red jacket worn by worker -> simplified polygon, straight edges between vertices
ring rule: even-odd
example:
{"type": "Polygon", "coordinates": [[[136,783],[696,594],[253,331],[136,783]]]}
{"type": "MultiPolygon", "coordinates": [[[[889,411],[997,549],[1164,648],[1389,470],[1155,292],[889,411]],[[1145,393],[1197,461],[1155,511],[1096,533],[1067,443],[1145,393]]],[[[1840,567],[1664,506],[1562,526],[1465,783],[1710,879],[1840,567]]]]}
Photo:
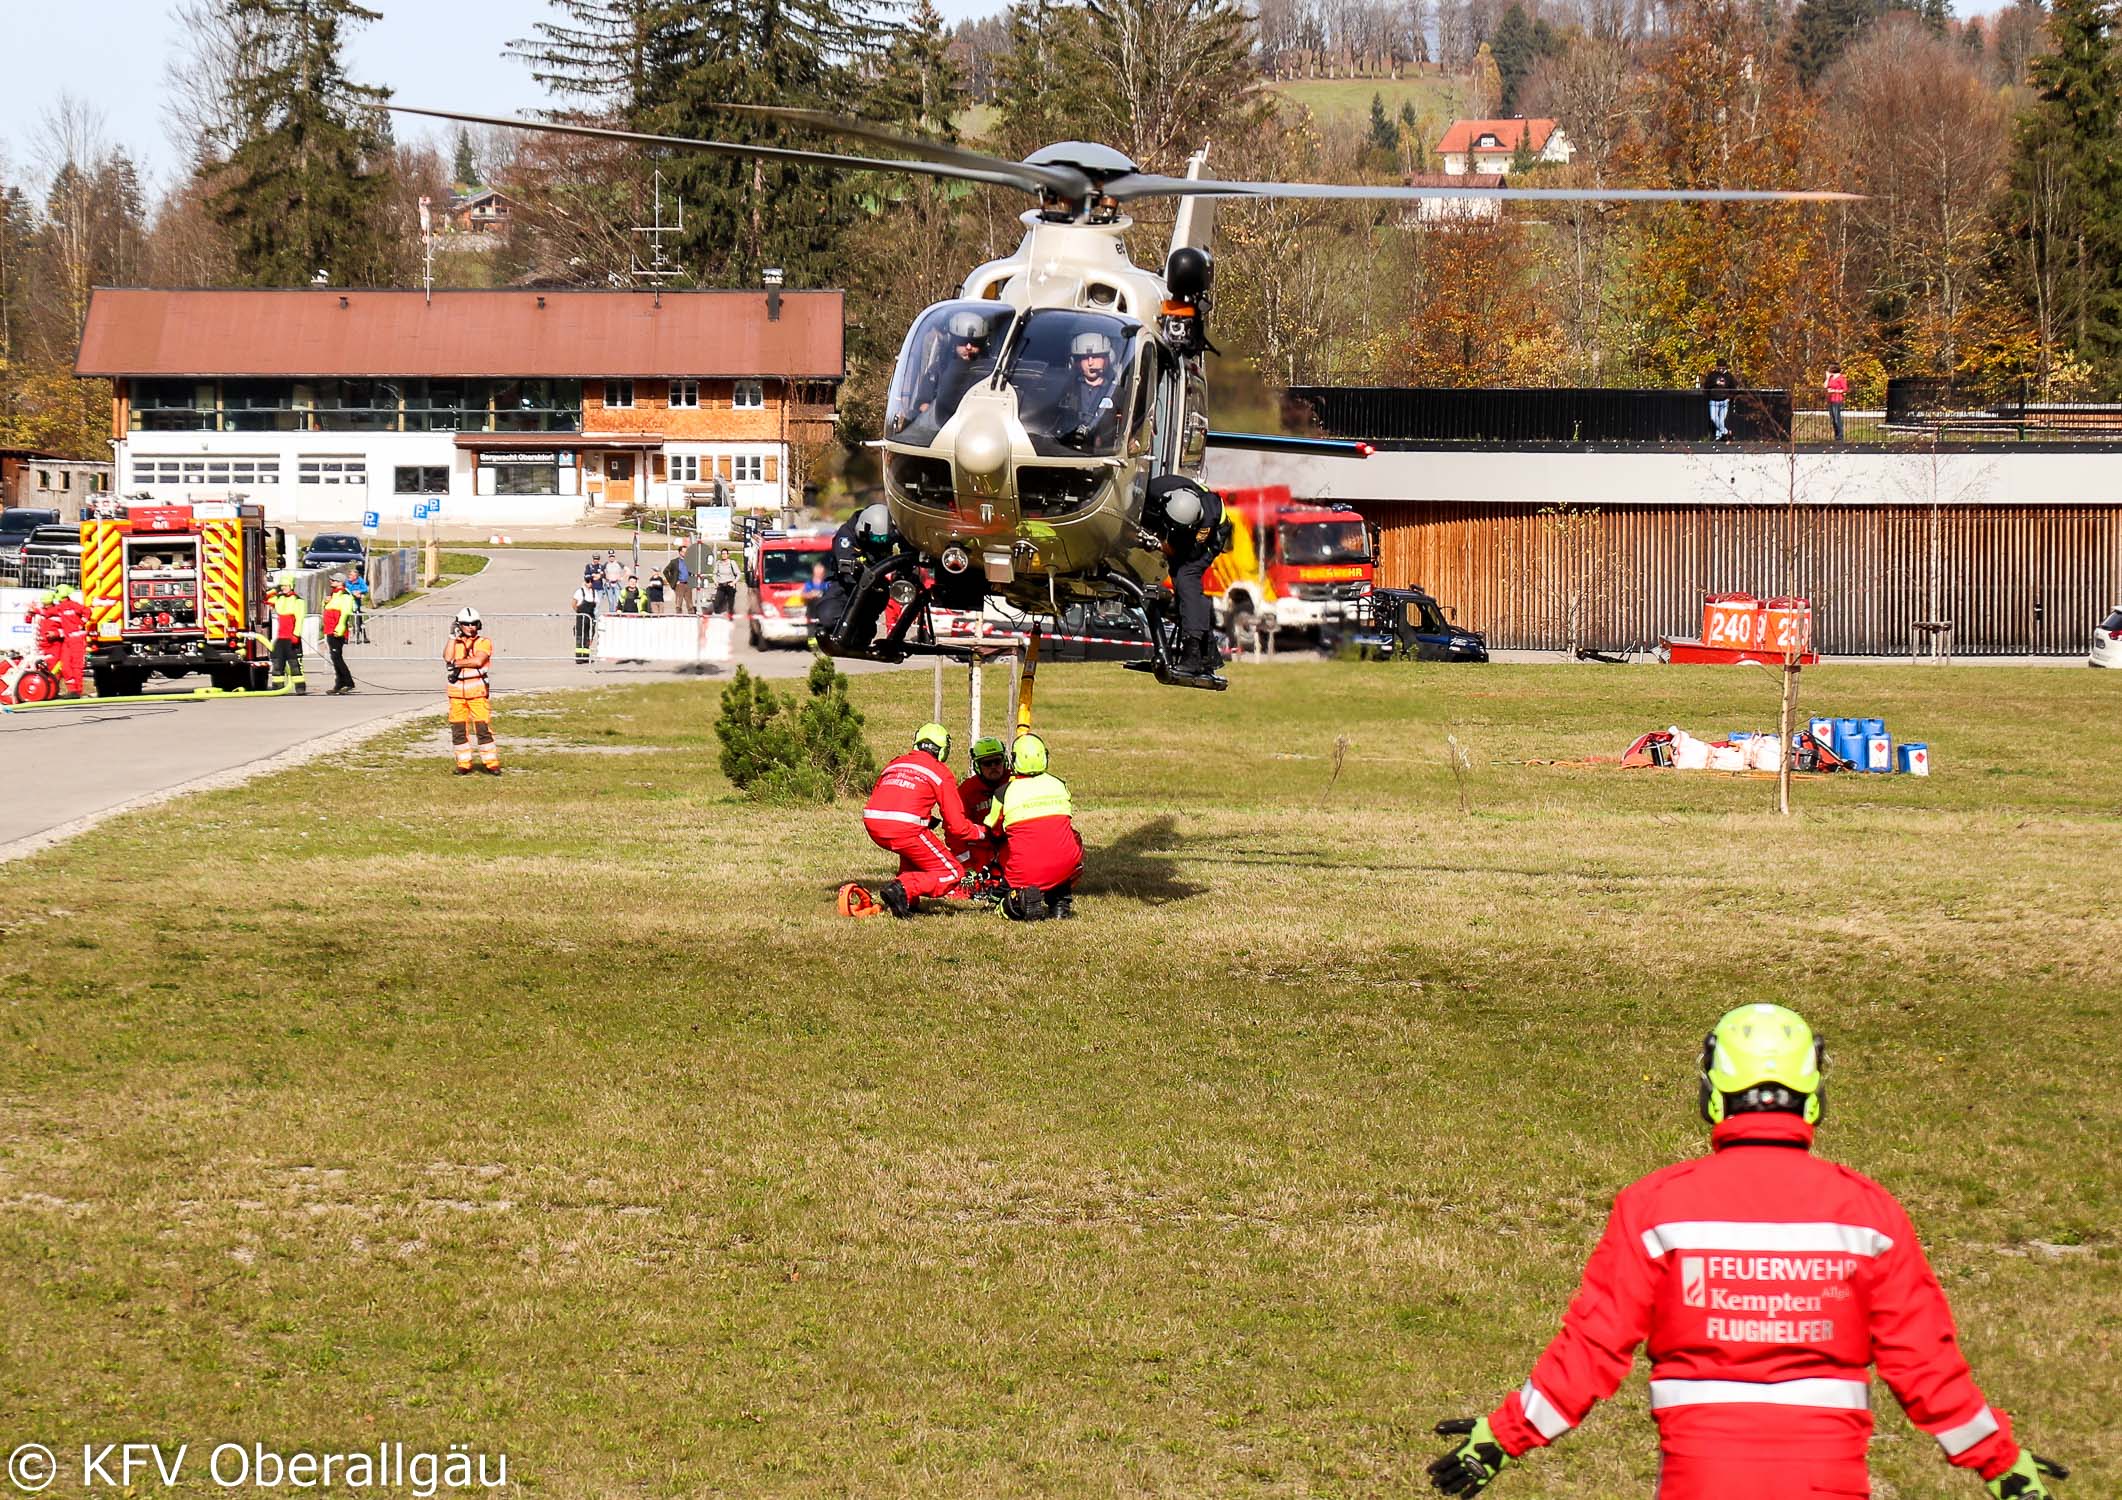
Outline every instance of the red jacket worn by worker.
{"type": "Polygon", "coordinates": [[[1689,1474],[1813,1471],[1865,1495],[1865,1452],[1872,1429],[1866,1368],[1873,1365],[1915,1424],[1936,1439],[1951,1462],[1994,1479],[2019,1455],[2006,1415],[1987,1405],[1960,1350],[1948,1305],[1901,1206],[1886,1188],[1809,1152],[1814,1127],[1787,1113],[1751,1113],[1727,1118],[1713,1127],[1711,1155],[1656,1171],[1620,1193],[1558,1334],[1521,1388],[1488,1419],[1499,1443],[1514,1456],[1558,1438],[1619,1387],[1641,1343],[1651,1356],[1650,1400],[1665,1457],[1660,1495],[1675,1500],[1713,1493],[1689,1474]]]}
{"type": "Polygon", "coordinates": [[[1070,883],[1082,872],[1084,847],[1072,823],[1072,798],[1061,778],[1043,773],[1014,776],[998,793],[986,819],[1002,836],[1001,869],[1005,883],[1013,889],[1050,889],[1070,883]]]}
{"type": "Polygon", "coordinates": [[[901,856],[901,886],[911,898],[945,894],[963,877],[963,869],[930,827],[931,817],[941,818],[943,837],[955,845],[970,846],[984,841],[985,833],[967,818],[956,782],[940,759],[926,749],[916,748],[888,762],[873,789],[864,810],[864,827],[876,844],[901,856]]]}

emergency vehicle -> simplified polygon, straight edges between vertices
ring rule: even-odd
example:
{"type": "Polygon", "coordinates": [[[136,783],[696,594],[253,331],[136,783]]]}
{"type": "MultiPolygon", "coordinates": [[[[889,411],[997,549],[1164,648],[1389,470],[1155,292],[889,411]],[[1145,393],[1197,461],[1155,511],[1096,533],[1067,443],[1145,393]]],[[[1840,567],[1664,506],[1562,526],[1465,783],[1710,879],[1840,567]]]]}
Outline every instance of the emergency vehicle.
{"type": "Polygon", "coordinates": [[[822,561],[831,569],[831,534],[767,533],[756,538],[747,551],[747,581],[753,593],[753,607],[749,619],[749,639],[754,650],[773,645],[802,646],[810,636],[803,587],[811,578],[813,565],[822,561]]]}
{"type": "Polygon", "coordinates": [[[90,616],[89,665],[99,697],[139,694],[151,673],[173,678],[202,671],[219,690],[265,690],[270,684],[270,648],[265,639],[269,533],[261,506],[230,502],[174,505],[111,501],[97,507],[81,521],[81,586],[90,616]]]}
{"type": "Polygon", "coordinates": [[[1286,486],[1219,491],[1232,532],[1231,547],[1212,566],[1204,587],[1217,611],[1218,624],[1241,646],[1249,644],[1258,629],[1314,633],[1323,639],[1358,616],[1361,599],[1371,587],[1376,559],[1371,534],[1361,517],[1350,508],[1295,501],[1286,486]]]}

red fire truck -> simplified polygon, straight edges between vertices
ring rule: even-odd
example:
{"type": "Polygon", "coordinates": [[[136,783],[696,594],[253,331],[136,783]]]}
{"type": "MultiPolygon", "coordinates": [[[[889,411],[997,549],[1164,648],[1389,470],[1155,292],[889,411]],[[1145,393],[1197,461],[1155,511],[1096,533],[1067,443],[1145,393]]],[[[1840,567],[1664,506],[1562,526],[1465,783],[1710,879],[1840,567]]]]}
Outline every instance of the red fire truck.
{"type": "Polygon", "coordinates": [[[1294,501],[1287,486],[1219,491],[1232,527],[1232,546],[1210,570],[1205,589],[1217,605],[1220,625],[1241,645],[1249,644],[1256,631],[1269,629],[1327,636],[1358,617],[1359,602],[1373,584],[1375,553],[1370,532],[1361,517],[1348,507],[1294,501]]]}
{"type": "Polygon", "coordinates": [[[213,686],[227,691],[268,688],[270,650],[264,638],[268,533],[262,507],[231,502],[178,505],[107,502],[81,521],[81,585],[90,615],[90,667],[99,697],[136,695],[152,673],[172,678],[206,672],[213,686]]]}
{"type": "Polygon", "coordinates": [[[746,566],[754,603],[749,623],[749,640],[754,649],[785,645],[801,647],[810,636],[803,590],[811,578],[814,563],[831,564],[831,533],[766,533],[759,536],[750,546],[746,566]]]}

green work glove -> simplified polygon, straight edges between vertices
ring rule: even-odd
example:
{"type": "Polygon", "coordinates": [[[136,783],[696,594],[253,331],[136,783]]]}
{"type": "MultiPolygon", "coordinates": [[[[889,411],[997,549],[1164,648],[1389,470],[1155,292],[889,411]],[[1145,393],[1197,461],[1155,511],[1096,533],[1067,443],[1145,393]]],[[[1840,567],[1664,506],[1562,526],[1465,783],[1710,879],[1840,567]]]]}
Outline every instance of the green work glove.
{"type": "MultiPolygon", "coordinates": [[[[1463,1436],[1464,1440],[1459,1446],[1432,1462],[1428,1468],[1431,1483],[1439,1492],[1456,1497],[1471,1497],[1483,1491],[1512,1460],[1495,1439],[1487,1417],[1449,1420],[1436,1425],[1435,1432],[1441,1436],[1463,1436]]],[[[2046,1494],[2039,1490],[2028,1494],[2046,1494]]]]}
{"type": "Polygon", "coordinates": [[[1989,1492],[2000,1500],[2051,1500],[2052,1492],[2046,1482],[2051,1479],[2059,1480],[2068,1477],[2068,1469],[2039,1456],[2022,1447],[2017,1458],[2009,1470],[1997,1478],[1988,1482],[1989,1492]]]}

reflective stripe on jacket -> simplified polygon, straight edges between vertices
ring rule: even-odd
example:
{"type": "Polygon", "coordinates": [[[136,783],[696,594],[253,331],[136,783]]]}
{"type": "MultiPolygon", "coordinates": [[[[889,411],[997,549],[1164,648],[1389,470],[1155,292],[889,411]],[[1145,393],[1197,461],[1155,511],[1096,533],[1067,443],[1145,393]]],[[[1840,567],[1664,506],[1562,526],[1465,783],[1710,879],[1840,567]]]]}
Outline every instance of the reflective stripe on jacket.
{"type": "Polygon", "coordinates": [[[942,762],[928,751],[917,749],[903,754],[886,765],[865,804],[864,821],[879,824],[897,823],[926,828],[932,815],[940,815],[945,838],[954,844],[969,844],[985,838],[981,829],[967,818],[955,782],[942,762]]]}
{"type": "Polygon", "coordinates": [[[490,664],[493,651],[492,642],[482,635],[470,640],[455,636],[445,645],[444,662],[458,669],[457,680],[448,684],[448,694],[451,698],[476,699],[489,697],[487,670],[490,664]]]}
{"type": "Polygon", "coordinates": [[[1651,1357],[1650,1399],[1665,1454],[1686,1459],[1847,1461],[1861,1466],[1872,1428],[1866,1367],[1873,1365],[1915,1424],[1933,1437],[1951,1462],[1995,1479],[2019,1454],[2006,1416],[1987,1405],[1959,1348],[1951,1313],[1903,1208],[1888,1191],[1858,1173],[1811,1155],[1812,1127],[1788,1113],[1735,1115],[1714,1127],[1711,1155],[1656,1171],[1620,1193],[1557,1335],[1520,1391],[1510,1394],[1489,1419],[1501,1445],[1514,1455],[1559,1438],[1620,1386],[1641,1343],[1651,1357]]]}
{"type": "Polygon", "coordinates": [[[302,626],[307,617],[306,603],[299,594],[286,595],[276,594],[269,599],[274,618],[274,640],[300,642],[302,626]]]}

